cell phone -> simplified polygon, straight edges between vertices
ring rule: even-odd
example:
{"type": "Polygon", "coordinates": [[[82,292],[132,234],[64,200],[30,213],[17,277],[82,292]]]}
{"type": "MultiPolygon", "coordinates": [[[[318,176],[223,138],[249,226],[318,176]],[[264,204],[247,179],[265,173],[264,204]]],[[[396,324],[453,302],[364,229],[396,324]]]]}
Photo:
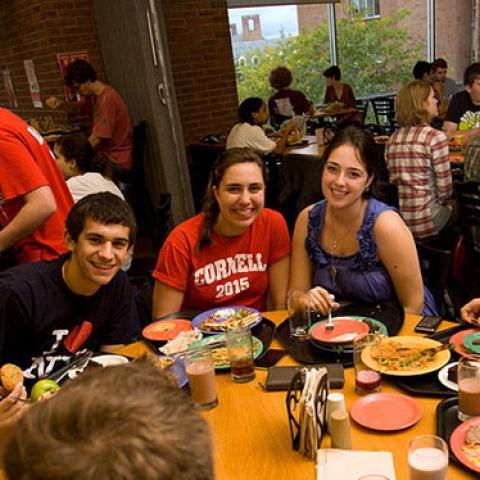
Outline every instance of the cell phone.
{"type": "Polygon", "coordinates": [[[439,316],[424,316],[415,327],[415,332],[424,333],[435,333],[436,329],[443,319],[439,316]]]}
{"type": "Polygon", "coordinates": [[[256,367],[266,369],[272,367],[277,364],[280,359],[284,357],[287,353],[286,351],[278,349],[271,349],[266,352],[264,356],[259,359],[255,363],[256,367]]]}

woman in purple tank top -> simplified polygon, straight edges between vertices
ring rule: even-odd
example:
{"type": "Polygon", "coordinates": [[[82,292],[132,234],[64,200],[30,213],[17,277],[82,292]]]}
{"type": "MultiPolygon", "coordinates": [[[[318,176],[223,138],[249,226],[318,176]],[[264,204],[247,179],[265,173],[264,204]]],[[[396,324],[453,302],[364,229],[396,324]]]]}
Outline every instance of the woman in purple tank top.
{"type": "Polygon", "coordinates": [[[301,305],[308,305],[324,314],[330,309],[340,306],[332,298],[374,303],[398,300],[406,312],[433,316],[437,311],[433,298],[423,284],[415,243],[409,230],[395,209],[371,197],[371,193],[375,187],[375,170],[376,148],[373,138],[361,128],[348,127],[339,131],[325,152],[321,181],[321,187],[325,200],[304,209],[298,216],[294,232],[291,265],[290,287],[294,301],[301,305]]]}

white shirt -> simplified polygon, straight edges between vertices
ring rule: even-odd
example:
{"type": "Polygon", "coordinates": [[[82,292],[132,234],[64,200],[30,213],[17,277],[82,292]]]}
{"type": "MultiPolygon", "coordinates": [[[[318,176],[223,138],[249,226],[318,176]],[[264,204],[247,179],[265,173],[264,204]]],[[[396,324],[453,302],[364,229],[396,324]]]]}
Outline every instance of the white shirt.
{"type": "Polygon", "coordinates": [[[87,173],[69,178],[66,183],[71,193],[75,203],[85,196],[90,194],[108,191],[125,200],[121,191],[113,181],[96,172],[87,172],[87,173]]]}
{"type": "Polygon", "coordinates": [[[231,130],[227,138],[226,147],[227,150],[234,148],[250,148],[261,154],[269,154],[275,149],[276,143],[268,138],[262,128],[257,125],[251,125],[245,122],[235,124],[231,130]]]}

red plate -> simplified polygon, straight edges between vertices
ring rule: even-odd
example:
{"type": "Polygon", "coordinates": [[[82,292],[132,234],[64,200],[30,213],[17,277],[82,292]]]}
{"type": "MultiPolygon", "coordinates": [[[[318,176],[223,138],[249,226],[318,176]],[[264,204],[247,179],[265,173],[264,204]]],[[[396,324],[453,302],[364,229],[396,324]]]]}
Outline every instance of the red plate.
{"type": "Polygon", "coordinates": [[[452,451],[458,460],[464,465],[470,469],[476,472],[480,472],[480,465],[475,465],[466,454],[462,450],[463,445],[464,447],[465,438],[470,427],[471,426],[480,426],[480,417],[474,417],[457,426],[457,427],[453,432],[450,437],[450,446],[452,451]]]}
{"type": "Polygon", "coordinates": [[[311,332],[311,336],[316,340],[324,343],[339,344],[352,343],[354,339],[350,337],[340,338],[343,336],[347,336],[351,334],[361,335],[369,333],[369,327],[366,323],[346,317],[336,317],[332,319],[334,326],[332,330],[326,330],[327,322],[322,322],[312,328],[311,332]]]}
{"type": "Polygon", "coordinates": [[[142,332],[143,337],[149,340],[158,341],[166,341],[174,339],[180,332],[193,329],[191,321],[183,319],[166,319],[164,320],[160,320],[145,327],[142,332]]]}
{"type": "Polygon", "coordinates": [[[472,333],[479,332],[479,329],[472,328],[470,329],[463,330],[457,333],[450,337],[449,342],[454,345],[454,351],[460,355],[471,359],[478,360],[478,355],[474,355],[465,349],[462,344],[464,337],[472,333]]]}
{"type": "Polygon", "coordinates": [[[407,395],[395,393],[374,393],[366,396],[354,403],[350,411],[352,418],[359,424],[370,429],[384,431],[393,431],[407,428],[418,422],[423,415],[423,409],[419,402],[407,395]]]}

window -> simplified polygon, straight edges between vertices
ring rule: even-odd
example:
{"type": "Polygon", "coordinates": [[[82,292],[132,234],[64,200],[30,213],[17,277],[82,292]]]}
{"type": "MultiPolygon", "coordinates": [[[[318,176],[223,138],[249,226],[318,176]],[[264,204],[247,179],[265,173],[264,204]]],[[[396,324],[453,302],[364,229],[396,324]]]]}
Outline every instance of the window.
{"type": "Polygon", "coordinates": [[[355,7],[359,12],[363,12],[366,18],[375,18],[380,16],[380,4],[379,0],[353,0],[352,2],[355,7]]]}

